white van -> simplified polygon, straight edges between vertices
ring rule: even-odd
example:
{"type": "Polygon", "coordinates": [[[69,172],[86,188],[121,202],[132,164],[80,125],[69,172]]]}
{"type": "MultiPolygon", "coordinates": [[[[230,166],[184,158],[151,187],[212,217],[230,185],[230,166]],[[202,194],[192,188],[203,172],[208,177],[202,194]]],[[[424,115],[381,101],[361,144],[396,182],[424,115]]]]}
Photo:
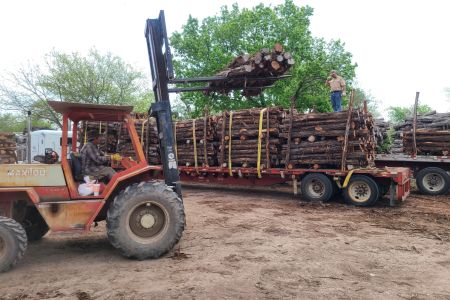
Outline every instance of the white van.
{"type": "MultiPolygon", "coordinates": [[[[58,153],[59,157],[61,157],[62,135],[62,131],[54,130],[39,130],[31,132],[31,157],[33,162],[37,162],[32,159],[37,155],[45,155],[45,148],[51,148],[58,153]]],[[[72,131],[68,131],[68,150],[70,150],[72,138],[72,131]]]]}

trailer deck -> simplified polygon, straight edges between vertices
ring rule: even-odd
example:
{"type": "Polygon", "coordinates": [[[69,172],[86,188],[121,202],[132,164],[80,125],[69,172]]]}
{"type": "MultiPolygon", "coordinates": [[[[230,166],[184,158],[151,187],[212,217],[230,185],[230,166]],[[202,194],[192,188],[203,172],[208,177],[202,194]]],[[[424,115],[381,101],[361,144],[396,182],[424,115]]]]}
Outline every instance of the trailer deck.
{"type": "MultiPolygon", "coordinates": [[[[211,167],[193,167],[179,166],[180,178],[182,182],[189,182],[207,184],[225,185],[246,186],[269,186],[289,182],[293,182],[293,190],[294,194],[298,194],[298,188],[297,183],[303,179],[307,174],[322,174],[326,176],[336,184],[338,188],[343,189],[347,188],[352,176],[359,175],[370,177],[375,181],[383,192],[390,192],[390,205],[395,206],[398,201],[403,201],[408,197],[411,187],[410,182],[411,172],[409,168],[401,167],[370,168],[356,169],[343,171],[339,169],[289,169],[275,168],[258,170],[257,168],[235,168],[211,167]]],[[[156,166],[149,167],[154,171],[162,171],[161,167],[156,166]]]]}

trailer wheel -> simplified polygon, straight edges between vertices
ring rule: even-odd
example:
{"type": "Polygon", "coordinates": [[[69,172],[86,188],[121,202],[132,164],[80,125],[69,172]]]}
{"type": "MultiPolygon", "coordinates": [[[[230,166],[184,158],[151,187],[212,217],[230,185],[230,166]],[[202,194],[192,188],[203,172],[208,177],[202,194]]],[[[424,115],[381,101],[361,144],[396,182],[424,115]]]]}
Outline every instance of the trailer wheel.
{"type": "Polygon", "coordinates": [[[450,177],[443,169],[436,167],[427,167],[418,172],[416,177],[416,181],[420,191],[424,194],[431,195],[439,195],[446,194],[450,188],[450,177]]]}
{"type": "Polygon", "coordinates": [[[333,184],[330,179],[330,178],[323,174],[319,173],[308,173],[301,181],[301,189],[302,195],[306,200],[311,201],[319,201],[324,202],[329,201],[332,196],[334,191],[333,184]]]}
{"type": "Polygon", "coordinates": [[[116,196],[107,213],[107,234],[110,241],[113,246],[118,249],[120,253],[126,257],[135,258],[142,260],[148,258],[157,258],[171,250],[181,237],[185,224],[185,220],[184,207],[182,201],[174,191],[163,183],[157,182],[142,182],[139,184],[133,184],[122,191],[116,196]]]}
{"type": "Polygon", "coordinates": [[[6,217],[0,216],[0,272],[6,272],[18,263],[22,258],[26,250],[27,246],[27,237],[24,229],[19,223],[12,219],[6,217]]]}
{"type": "Polygon", "coordinates": [[[367,176],[363,175],[353,175],[350,180],[347,186],[344,190],[344,197],[347,202],[354,205],[359,206],[370,206],[374,204],[378,199],[380,194],[378,186],[376,182],[371,178],[367,176]]]}
{"type": "Polygon", "coordinates": [[[35,206],[29,206],[27,210],[24,221],[22,223],[27,235],[28,241],[32,242],[33,241],[37,241],[41,239],[49,230],[49,228],[47,224],[35,206]]]}

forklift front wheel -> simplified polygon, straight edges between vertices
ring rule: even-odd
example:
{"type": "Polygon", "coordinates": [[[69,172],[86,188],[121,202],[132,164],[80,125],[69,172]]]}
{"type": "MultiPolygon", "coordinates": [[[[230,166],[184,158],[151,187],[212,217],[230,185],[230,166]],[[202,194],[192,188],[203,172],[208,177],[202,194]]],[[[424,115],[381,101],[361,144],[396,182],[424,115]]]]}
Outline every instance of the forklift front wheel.
{"type": "Polygon", "coordinates": [[[142,182],[139,184],[134,184],[128,187],[117,196],[108,211],[107,218],[107,229],[108,237],[112,245],[120,251],[122,255],[138,259],[157,258],[171,250],[181,237],[185,224],[185,220],[184,209],[182,201],[174,191],[162,182],[142,182]]]}
{"type": "Polygon", "coordinates": [[[26,232],[20,224],[14,220],[6,217],[0,216],[0,272],[6,272],[18,263],[22,258],[26,250],[27,246],[27,239],[26,232]]]}

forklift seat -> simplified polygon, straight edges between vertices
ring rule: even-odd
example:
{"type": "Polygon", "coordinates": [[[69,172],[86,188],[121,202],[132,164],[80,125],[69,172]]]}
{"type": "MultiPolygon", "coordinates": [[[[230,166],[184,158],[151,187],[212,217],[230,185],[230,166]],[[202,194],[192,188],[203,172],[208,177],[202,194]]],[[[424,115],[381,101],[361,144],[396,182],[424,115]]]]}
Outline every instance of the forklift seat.
{"type": "Polygon", "coordinates": [[[70,152],[71,169],[73,177],[75,181],[83,181],[82,169],[81,162],[81,157],[79,153],[74,153],[73,151],[71,154],[70,152]]]}

